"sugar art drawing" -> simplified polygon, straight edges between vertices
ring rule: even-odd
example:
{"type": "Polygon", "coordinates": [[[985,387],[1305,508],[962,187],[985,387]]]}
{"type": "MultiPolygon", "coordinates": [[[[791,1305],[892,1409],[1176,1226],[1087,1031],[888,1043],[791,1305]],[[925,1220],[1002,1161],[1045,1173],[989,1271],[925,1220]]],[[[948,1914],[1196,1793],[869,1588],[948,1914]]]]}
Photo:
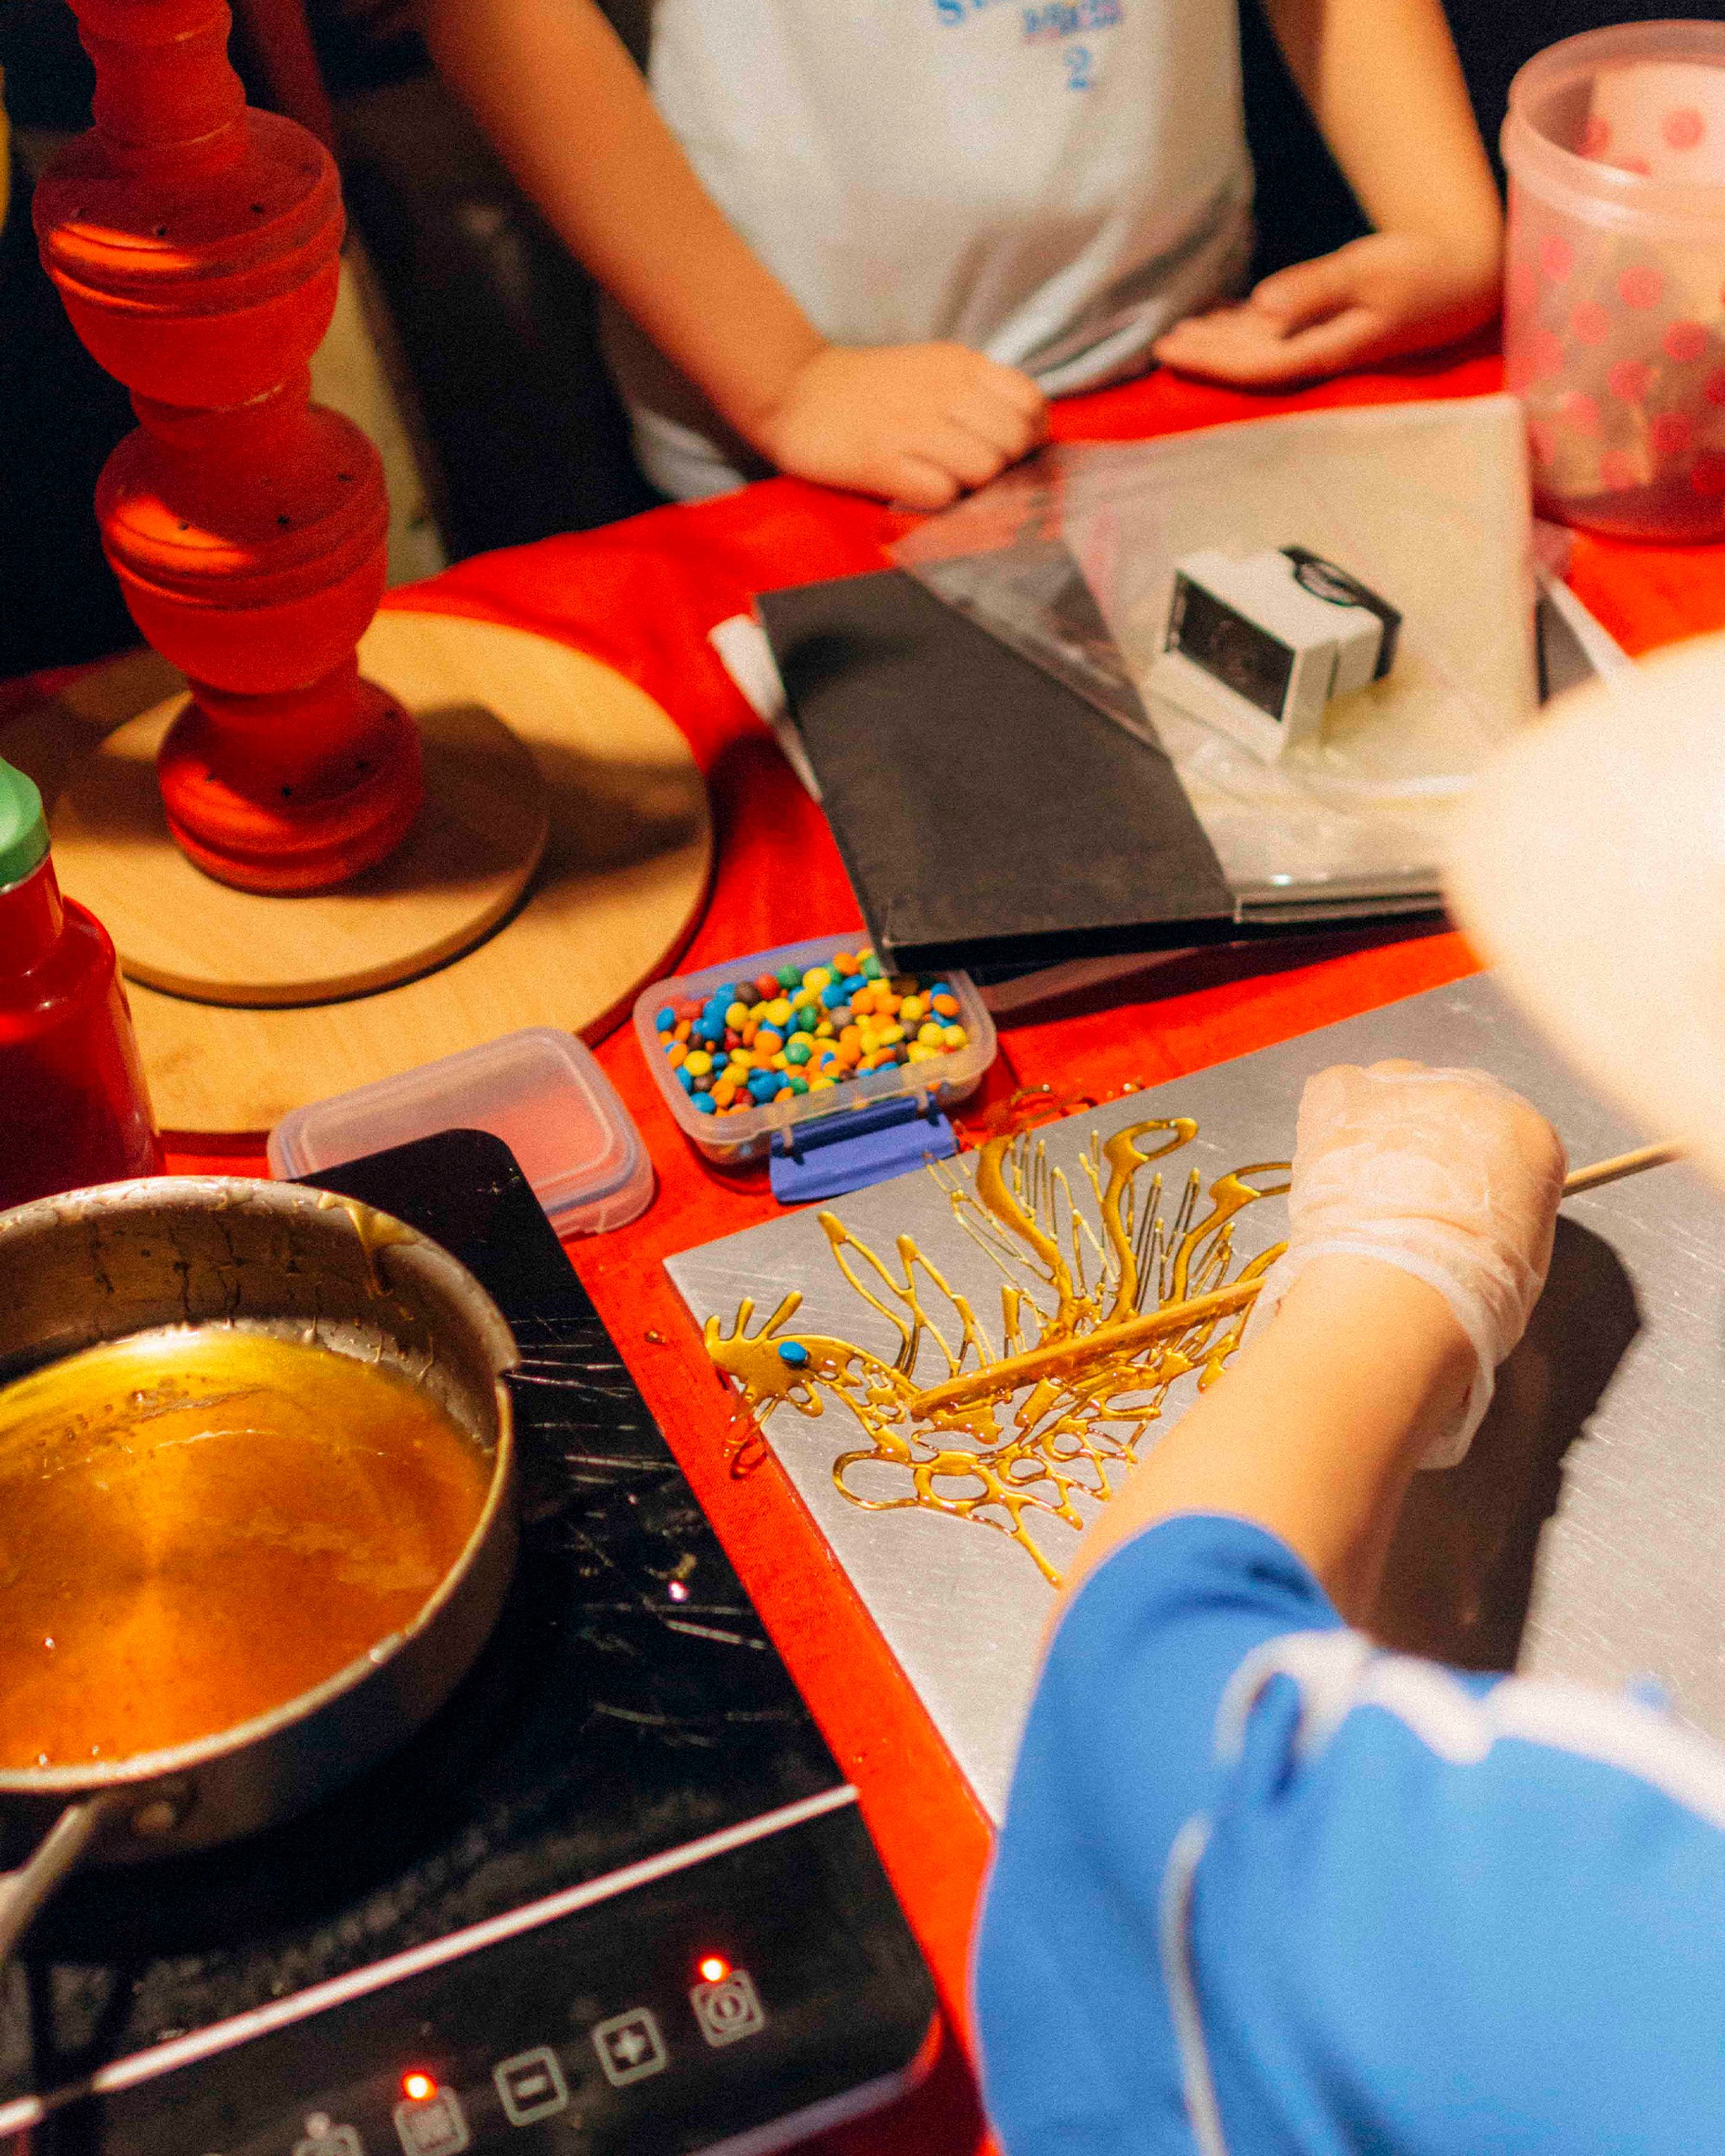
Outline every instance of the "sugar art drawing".
{"type": "Polygon", "coordinates": [[[859,1305],[887,1321],[898,1343],[890,1358],[856,1339],[798,1326],[805,1296],[792,1289],[755,1331],[756,1299],[742,1296],[729,1326],[713,1315],[703,1326],[708,1350],[761,1427],[782,1409],[819,1424],[832,1408],[839,1428],[809,1432],[804,1442],[830,1449],[834,1486],[863,1513],[917,1508],[1007,1535],[1053,1587],[1060,1577],[1040,1529],[1051,1519],[1076,1529],[1112,1494],[1178,1380],[1209,1384],[1238,1346],[1264,1274],[1283,1246],[1236,1261],[1234,1223],[1248,1207],[1286,1191],[1286,1162],[1243,1166],[1212,1180],[1161,1167],[1197,1138],[1198,1123],[1183,1117],[1134,1121],[1108,1136],[1092,1129],[1071,1174],[1035,1132],[989,1139],[975,1157],[974,1179],[939,1163],[926,1171],[937,1205],[998,1272],[998,1310],[991,1312],[953,1286],[908,1229],[895,1235],[889,1259],[830,1209],[818,1215],[835,1266],[859,1305]]]}
{"type": "Polygon", "coordinates": [[[666,1261],[736,1410],[733,1471],[746,1476],[766,1459],[786,1476],[991,1814],[998,1816],[1049,1618],[1080,1538],[1131,1470],[1234,1356],[1286,1232],[1287,1107],[1247,1116],[1206,1102],[1207,1075],[1097,1102],[1005,1104],[976,1145],[943,1162],[761,1224],[666,1261]]]}

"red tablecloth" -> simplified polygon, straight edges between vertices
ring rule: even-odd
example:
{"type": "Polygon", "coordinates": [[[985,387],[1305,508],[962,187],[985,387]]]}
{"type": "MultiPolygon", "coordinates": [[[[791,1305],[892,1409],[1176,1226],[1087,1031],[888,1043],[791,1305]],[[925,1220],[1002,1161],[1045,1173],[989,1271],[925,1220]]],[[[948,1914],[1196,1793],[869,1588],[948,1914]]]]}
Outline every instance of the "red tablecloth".
{"type": "MultiPolygon", "coordinates": [[[[571,1255],[849,1776],[963,2041],[967,1936],[989,1843],[984,1820],[903,1678],[776,1465],[736,1476],[729,1463],[734,1419],[661,1262],[665,1257],[772,1215],[764,1172],[725,1177],[703,1169],[662,1106],[626,1027],[597,1050],[639,1126],[660,1174],[657,1200],[638,1224],[571,1248],[571,1255]]],[[[761,590],[883,566],[882,544],[901,526],[882,507],[778,479],[707,504],[659,510],[611,528],[479,558],[390,599],[390,606],[459,613],[530,627],[602,658],[655,696],[690,738],[711,787],[718,842],[713,889],[686,958],[699,966],[798,938],[859,927],[861,920],[827,828],[712,654],[706,632],[761,590]]],[[[1005,1027],[990,1097],[1046,1083],[1060,1097],[1098,1097],[1179,1075],[1457,977],[1475,963],[1459,937],[1439,934],[1314,953],[1213,953],[1175,962],[1135,983],[1005,1027]]],[[[1057,408],[1054,430],[1061,439],[1130,439],[1301,407],[1484,393],[1500,386],[1498,361],[1479,350],[1333,383],[1298,397],[1257,397],[1183,383],[1163,374],[1057,408]]],[[[1725,550],[1637,547],[1580,537],[1570,581],[1601,621],[1633,652],[1725,623],[1725,550]]],[[[985,2140],[968,2068],[951,2045],[927,2086],[892,2115],[830,2137],[852,2156],[957,2156],[985,2140]]],[[[261,1143],[219,1147],[187,1134],[172,1141],[174,1166],[261,1167],[261,1143]]]]}

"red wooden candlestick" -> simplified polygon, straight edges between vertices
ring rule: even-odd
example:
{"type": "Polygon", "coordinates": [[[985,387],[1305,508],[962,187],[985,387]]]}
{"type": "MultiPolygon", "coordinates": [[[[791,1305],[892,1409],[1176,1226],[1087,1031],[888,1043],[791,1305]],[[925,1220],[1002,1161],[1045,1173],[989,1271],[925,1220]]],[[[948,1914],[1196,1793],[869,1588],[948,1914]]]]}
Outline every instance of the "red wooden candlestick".
{"type": "Polygon", "coordinates": [[[403,837],[421,802],[419,735],[401,705],[358,675],[354,648],[384,590],[387,503],[379,456],[366,437],[341,415],[309,403],[309,363],[334,307],[344,218],[334,166],[321,143],[293,121],[248,109],[226,53],[230,17],[223,0],[71,0],[97,76],[93,130],[66,151],[36,189],[35,215],[41,253],[79,336],[103,366],[130,387],[141,425],[109,459],[95,496],[105,551],[144,637],[189,675],[194,698],[163,740],[157,767],[170,830],[191,860],[224,882],[264,893],[326,889],[378,861],[403,837]]]}

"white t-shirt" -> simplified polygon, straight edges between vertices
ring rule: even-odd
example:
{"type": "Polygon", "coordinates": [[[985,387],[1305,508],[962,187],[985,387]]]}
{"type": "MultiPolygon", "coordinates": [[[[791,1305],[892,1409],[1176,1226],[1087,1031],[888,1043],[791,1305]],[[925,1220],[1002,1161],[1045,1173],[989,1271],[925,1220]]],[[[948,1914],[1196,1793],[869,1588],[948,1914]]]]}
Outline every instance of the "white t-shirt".
{"type": "MultiPolygon", "coordinates": [[[[1027,371],[1051,394],[1093,386],[1132,370],[1162,330],[1236,286],[1250,248],[1251,170],[1244,138],[1235,0],[654,0],[649,75],[655,102],[715,200],[825,337],[857,345],[955,339],[1027,371]]],[[[644,465],[665,490],[687,498],[736,483],[735,441],[614,308],[606,323],[607,352],[633,414],[644,465]]]]}

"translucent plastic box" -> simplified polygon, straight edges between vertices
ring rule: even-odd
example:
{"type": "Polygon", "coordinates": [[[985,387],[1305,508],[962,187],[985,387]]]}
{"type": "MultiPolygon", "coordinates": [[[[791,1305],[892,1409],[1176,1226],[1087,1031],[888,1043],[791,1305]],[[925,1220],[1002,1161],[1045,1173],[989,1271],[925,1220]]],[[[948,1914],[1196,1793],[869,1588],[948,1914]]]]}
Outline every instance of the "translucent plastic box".
{"type": "Polygon", "coordinates": [[[272,1174],[285,1178],[307,1175],[450,1128],[481,1129],[506,1142],[558,1235],[592,1234],[619,1226],[642,1213],[654,1196],[654,1171],[633,1119],[590,1052],[575,1037],[547,1027],[526,1029],[291,1112],[270,1134],[267,1153],[272,1174]]]}
{"type": "Polygon", "coordinates": [[[1535,57],[1515,77],[1502,139],[1510,196],[1504,337],[1508,384],[1525,403],[1537,503],[1546,514],[1594,529],[1641,538],[1701,541],[1725,534],[1725,24],[1664,20],[1593,31],[1563,41],[1535,57]]]}
{"type": "Polygon", "coordinates": [[[704,1156],[718,1166],[734,1166],[766,1156],[776,1134],[799,1123],[900,1097],[945,1108],[971,1096],[997,1053],[996,1028],[971,979],[961,970],[940,974],[960,1006],[959,1020],[968,1037],[964,1048],[930,1061],[892,1065],[822,1091],[718,1116],[704,1116],[694,1108],[667,1061],[654,1019],[667,1004],[706,997],[727,983],[748,980],[790,964],[803,971],[827,962],[835,953],[866,945],[866,938],[854,933],[813,939],[735,958],[724,963],[654,984],[640,994],[634,1006],[634,1027],[644,1056],[678,1125],[704,1156]]]}

